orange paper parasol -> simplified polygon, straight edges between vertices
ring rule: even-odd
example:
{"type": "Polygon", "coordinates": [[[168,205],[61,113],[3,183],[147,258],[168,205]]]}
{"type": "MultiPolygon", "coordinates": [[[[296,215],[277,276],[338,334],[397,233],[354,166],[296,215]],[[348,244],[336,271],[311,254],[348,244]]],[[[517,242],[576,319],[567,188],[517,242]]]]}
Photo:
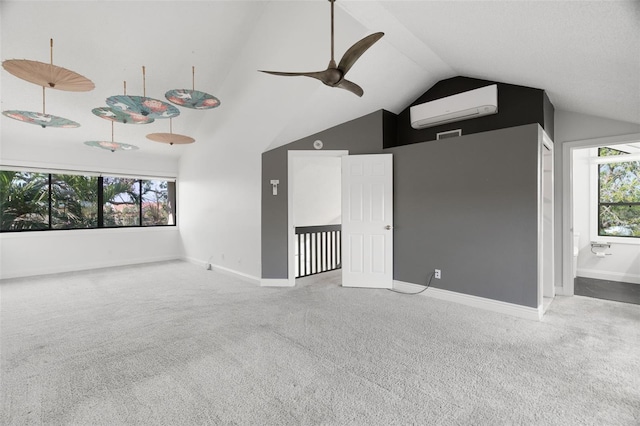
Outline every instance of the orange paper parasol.
{"type": "Polygon", "coordinates": [[[66,91],[79,92],[94,90],[95,86],[93,82],[85,77],[75,72],[59,66],[53,65],[53,39],[51,39],[51,63],[45,63],[37,61],[22,59],[13,59],[3,61],[3,66],[5,70],[17,77],[40,86],[66,91]]]}
{"type": "Polygon", "coordinates": [[[171,145],[176,144],[189,144],[195,142],[195,139],[188,136],[177,134],[172,133],[172,118],[170,118],[170,133],[156,133],[148,134],[146,137],[151,140],[156,142],[167,143],[171,145]]]}

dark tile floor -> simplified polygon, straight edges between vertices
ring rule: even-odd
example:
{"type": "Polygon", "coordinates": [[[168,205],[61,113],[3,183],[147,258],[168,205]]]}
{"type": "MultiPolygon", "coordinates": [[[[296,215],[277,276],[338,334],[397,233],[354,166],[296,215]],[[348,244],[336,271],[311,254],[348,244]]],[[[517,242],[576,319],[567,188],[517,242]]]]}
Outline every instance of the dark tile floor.
{"type": "Polygon", "coordinates": [[[576,277],[574,283],[574,294],[584,296],[622,302],[636,304],[640,304],[640,284],[628,283],[581,277],[576,277]]]}

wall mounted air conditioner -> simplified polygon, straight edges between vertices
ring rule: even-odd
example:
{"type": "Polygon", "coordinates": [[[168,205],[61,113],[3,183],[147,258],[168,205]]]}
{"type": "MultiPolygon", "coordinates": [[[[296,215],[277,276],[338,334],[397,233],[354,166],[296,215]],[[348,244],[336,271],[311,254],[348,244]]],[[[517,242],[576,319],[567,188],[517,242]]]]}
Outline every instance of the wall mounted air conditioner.
{"type": "Polygon", "coordinates": [[[469,119],[491,114],[496,114],[498,109],[497,96],[497,86],[496,84],[480,88],[417,105],[410,107],[410,116],[411,126],[415,129],[421,129],[451,122],[469,119]]]}

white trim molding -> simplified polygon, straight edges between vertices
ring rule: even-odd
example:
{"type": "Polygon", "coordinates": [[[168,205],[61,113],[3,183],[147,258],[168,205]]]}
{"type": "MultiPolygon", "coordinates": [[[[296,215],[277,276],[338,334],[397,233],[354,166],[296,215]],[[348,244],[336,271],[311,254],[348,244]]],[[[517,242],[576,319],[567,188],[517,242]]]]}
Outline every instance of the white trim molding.
{"type": "MultiPolygon", "coordinates": [[[[430,287],[420,294],[437,299],[452,302],[459,303],[464,305],[483,309],[494,312],[513,316],[529,320],[540,321],[543,315],[543,306],[541,305],[537,308],[524,306],[466,294],[430,287]]],[[[393,282],[393,288],[400,291],[415,292],[425,288],[421,285],[395,280],[393,282]]]]}
{"type": "Polygon", "coordinates": [[[278,279],[268,279],[262,278],[260,281],[260,286],[263,287],[294,287],[295,285],[295,281],[293,281],[293,286],[290,280],[286,278],[278,279]]]}
{"type": "Polygon", "coordinates": [[[72,265],[70,266],[65,264],[53,267],[36,268],[32,269],[12,271],[8,273],[0,272],[0,280],[19,278],[26,278],[44,275],[58,274],[93,270],[118,267],[148,264],[162,262],[181,260],[178,256],[168,255],[164,256],[154,256],[142,258],[135,258],[125,261],[121,260],[113,261],[104,260],[87,263],[80,265],[72,265]]]}
{"type": "Polygon", "coordinates": [[[183,257],[180,259],[188,262],[202,267],[206,269],[209,265],[211,270],[231,276],[253,284],[261,284],[261,279],[255,276],[238,271],[225,267],[218,265],[212,264],[209,262],[189,257],[183,257]]]}

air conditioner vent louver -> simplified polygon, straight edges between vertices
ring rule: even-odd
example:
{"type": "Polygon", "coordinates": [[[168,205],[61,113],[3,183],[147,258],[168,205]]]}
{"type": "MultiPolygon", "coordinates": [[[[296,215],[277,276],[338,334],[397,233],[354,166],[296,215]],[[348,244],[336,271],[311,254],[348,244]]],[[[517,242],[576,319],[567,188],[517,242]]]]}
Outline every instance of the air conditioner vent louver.
{"type": "Polygon", "coordinates": [[[410,116],[411,126],[416,129],[421,129],[438,125],[497,113],[498,108],[497,99],[497,86],[496,84],[480,88],[439,99],[410,107],[410,116]]]}
{"type": "Polygon", "coordinates": [[[461,129],[457,129],[455,130],[448,131],[442,132],[440,132],[436,134],[436,138],[437,140],[458,137],[462,135],[462,131],[461,129]]]}

